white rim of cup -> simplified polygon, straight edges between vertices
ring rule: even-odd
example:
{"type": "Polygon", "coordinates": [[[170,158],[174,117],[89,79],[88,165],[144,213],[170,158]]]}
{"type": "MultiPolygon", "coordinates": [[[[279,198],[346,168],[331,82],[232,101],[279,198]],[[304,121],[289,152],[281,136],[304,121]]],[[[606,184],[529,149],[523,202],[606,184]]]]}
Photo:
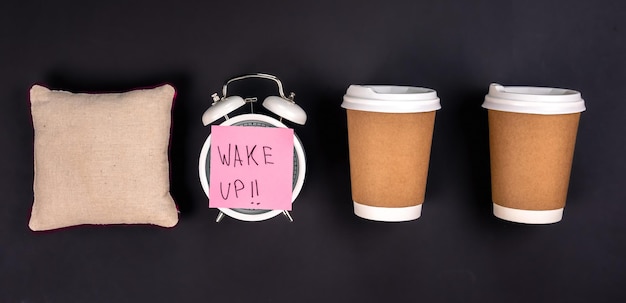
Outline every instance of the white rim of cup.
{"type": "Polygon", "coordinates": [[[562,220],[563,213],[564,209],[563,208],[552,210],[525,210],[506,207],[493,203],[493,215],[501,219],[513,222],[529,224],[547,224],[556,223],[562,220]]]}
{"type": "Polygon", "coordinates": [[[379,207],[366,205],[353,201],[354,213],[359,217],[375,221],[390,222],[398,222],[409,221],[417,219],[421,216],[422,204],[405,207],[379,207]]]}
{"type": "Polygon", "coordinates": [[[385,85],[350,85],[347,90],[343,98],[342,107],[347,109],[363,111],[381,112],[388,113],[409,113],[434,111],[441,108],[440,101],[435,90],[421,87],[385,85]]]}
{"type": "Polygon", "coordinates": [[[522,113],[551,115],[558,114],[568,114],[581,112],[586,110],[584,102],[579,91],[559,88],[543,87],[521,86],[505,86],[495,83],[490,85],[489,90],[482,107],[493,110],[522,113]]]}

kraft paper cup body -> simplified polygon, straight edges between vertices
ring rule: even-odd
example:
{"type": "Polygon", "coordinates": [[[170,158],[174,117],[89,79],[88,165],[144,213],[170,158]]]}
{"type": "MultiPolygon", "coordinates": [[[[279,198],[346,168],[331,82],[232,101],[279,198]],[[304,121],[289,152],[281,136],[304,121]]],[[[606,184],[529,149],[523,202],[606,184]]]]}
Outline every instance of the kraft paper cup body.
{"type": "Polygon", "coordinates": [[[483,104],[488,110],[491,173],[493,212],[496,217],[513,222],[533,224],[545,224],[559,222],[562,218],[566,200],[580,114],[586,108],[579,92],[565,89],[538,87],[507,87],[497,84],[492,84],[483,104]]]}
{"type": "Polygon", "coordinates": [[[342,106],[347,109],[348,135],[351,183],[354,211],[357,216],[371,220],[393,222],[414,220],[420,217],[424,198],[436,109],[441,108],[436,92],[431,89],[403,86],[381,86],[351,85],[344,96],[342,106]]]}

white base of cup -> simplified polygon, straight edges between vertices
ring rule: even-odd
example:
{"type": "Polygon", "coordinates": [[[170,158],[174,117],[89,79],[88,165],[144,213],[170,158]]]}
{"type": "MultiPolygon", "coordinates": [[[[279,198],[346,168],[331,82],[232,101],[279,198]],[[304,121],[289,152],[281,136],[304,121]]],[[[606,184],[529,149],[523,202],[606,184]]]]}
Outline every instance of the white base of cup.
{"type": "Polygon", "coordinates": [[[497,204],[493,203],[493,214],[497,217],[501,219],[519,223],[534,224],[547,224],[554,223],[558,222],[562,220],[563,212],[564,208],[552,210],[524,210],[505,207],[497,204]]]}
{"type": "Polygon", "coordinates": [[[371,220],[389,222],[397,222],[408,221],[418,219],[421,215],[422,205],[411,206],[407,207],[399,207],[395,208],[391,207],[379,207],[364,205],[353,201],[355,215],[359,216],[359,217],[371,220]]]}

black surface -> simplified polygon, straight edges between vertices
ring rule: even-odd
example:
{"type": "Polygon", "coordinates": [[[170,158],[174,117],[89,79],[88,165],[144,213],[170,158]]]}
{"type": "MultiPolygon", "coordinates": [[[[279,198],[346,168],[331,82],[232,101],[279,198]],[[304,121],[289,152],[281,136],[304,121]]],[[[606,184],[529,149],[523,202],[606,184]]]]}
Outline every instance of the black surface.
{"type": "Polygon", "coordinates": [[[626,302],[626,213],[624,116],[626,109],[626,3],[622,1],[319,1],[161,1],[103,1],[92,4],[70,1],[3,1],[0,5],[0,141],[2,145],[0,161],[0,302],[513,302],[626,302]],[[72,91],[122,90],[171,82],[177,89],[171,150],[172,193],[182,212],[179,224],[170,230],[151,226],[82,226],[34,234],[27,227],[32,202],[33,134],[27,91],[34,82],[72,91]],[[307,151],[309,168],[304,189],[293,207],[294,224],[281,217],[259,223],[246,223],[227,218],[218,224],[213,221],[218,211],[209,208],[197,176],[197,159],[208,129],[201,125],[201,114],[209,105],[210,96],[231,76],[257,71],[276,74],[310,116],[305,127],[294,126],[307,151]],[[563,87],[581,91],[588,110],[582,114],[564,220],[556,225],[532,226],[503,222],[491,216],[486,113],[480,106],[490,83],[563,87]],[[339,103],[347,86],[354,83],[426,86],[437,90],[444,106],[437,114],[426,200],[422,218],[409,223],[385,224],[359,219],[352,214],[345,114],[339,103]]]}

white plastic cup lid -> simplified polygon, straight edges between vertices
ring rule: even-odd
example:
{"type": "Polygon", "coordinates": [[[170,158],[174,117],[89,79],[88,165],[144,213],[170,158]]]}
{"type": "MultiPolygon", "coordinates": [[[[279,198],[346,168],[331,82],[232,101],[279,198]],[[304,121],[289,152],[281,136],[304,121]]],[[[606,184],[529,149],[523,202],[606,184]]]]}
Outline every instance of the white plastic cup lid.
{"type": "Polygon", "coordinates": [[[494,83],[490,85],[489,90],[482,107],[493,110],[522,113],[552,115],[555,114],[570,114],[585,111],[585,105],[580,93],[574,90],[557,88],[541,87],[511,86],[504,86],[494,83]]]}
{"type": "Polygon", "coordinates": [[[350,85],[343,99],[342,107],[347,109],[365,111],[391,113],[404,113],[427,112],[437,110],[441,108],[440,101],[435,90],[426,88],[405,86],[367,85],[350,85]]]}

